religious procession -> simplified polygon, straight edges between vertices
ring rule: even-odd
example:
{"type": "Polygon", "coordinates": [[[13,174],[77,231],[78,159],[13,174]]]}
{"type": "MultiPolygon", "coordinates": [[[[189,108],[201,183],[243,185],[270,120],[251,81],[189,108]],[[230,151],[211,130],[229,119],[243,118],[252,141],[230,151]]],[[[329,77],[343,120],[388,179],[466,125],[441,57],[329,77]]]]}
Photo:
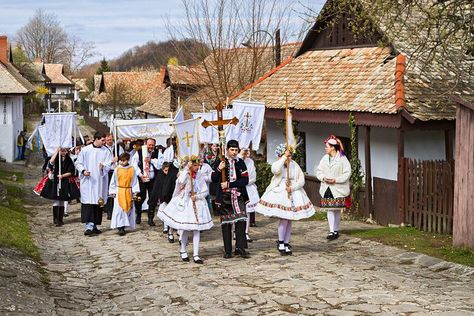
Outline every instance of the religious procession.
{"type": "MultiPolygon", "coordinates": [[[[255,212],[273,218],[279,223],[275,237],[276,250],[283,256],[292,255],[291,237],[293,222],[314,216],[316,209],[304,191],[305,177],[300,165],[292,158],[300,143],[293,130],[292,115],[287,102],[285,125],[286,141],[275,148],[275,157],[271,167],[272,179],[260,197],[256,182],[258,176],[253,158],[260,149],[265,107],[264,103],[235,100],[231,106],[218,105],[215,111],[207,113],[193,113],[193,118],[185,120],[182,107],[170,118],[114,120],[110,133],[96,132],[90,140],[83,137],[75,125],[75,112],[45,113],[33,136],[38,134],[47,153],[43,168],[44,176],[33,190],[38,196],[52,201],[52,225],[59,227],[64,225],[64,218],[68,216],[68,204],[79,202],[85,238],[100,235],[104,226],[117,231],[117,239],[135,230],[138,225],[160,226],[169,243],[177,243],[177,258],[189,263],[188,245],[192,243],[192,261],[197,264],[205,263],[199,249],[201,233],[219,226],[222,231],[223,248],[222,255],[226,260],[234,257],[249,258],[251,254],[251,227],[257,227],[255,212]]],[[[350,185],[351,166],[345,155],[342,142],[332,134],[324,142],[325,150],[319,163],[313,167],[320,182],[321,206],[328,213],[328,242],[338,238],[341,213],[350,203],[350,185]]]]}

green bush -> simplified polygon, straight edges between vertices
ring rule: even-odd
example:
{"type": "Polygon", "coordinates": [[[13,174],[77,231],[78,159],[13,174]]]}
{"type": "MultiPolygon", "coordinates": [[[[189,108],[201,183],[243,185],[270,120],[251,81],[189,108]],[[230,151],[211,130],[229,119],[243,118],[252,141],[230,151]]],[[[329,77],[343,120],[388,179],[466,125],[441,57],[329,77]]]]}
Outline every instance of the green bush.
{"type": "Polygon", "coordinates": [[[257,178],[256,183],[260,196],[263,194],[270,183],[273,175],[271,171],[271,165],[269,164],[265,161],[258,161],[256,162],[256,166],[257,178]]]}

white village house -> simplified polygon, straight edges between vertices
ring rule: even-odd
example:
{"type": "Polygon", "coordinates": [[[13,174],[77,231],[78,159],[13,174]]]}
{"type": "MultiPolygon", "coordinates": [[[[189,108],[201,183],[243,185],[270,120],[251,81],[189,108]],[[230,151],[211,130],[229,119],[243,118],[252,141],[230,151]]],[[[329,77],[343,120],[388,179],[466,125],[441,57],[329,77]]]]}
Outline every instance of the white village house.
{"type": "Polygon", "coordinates": [[[12,162],[15,158],[17,154],[16,141],[19,134],[23,129],[23,118],[24,96],[34,91],[34,87],[22,76],[12,63],[12,60],[6,36],[0,36],[0,105],[1,109],[0,120],[0,133],[1,137],[0,144],[0,157],[4,158],[7,162],[12,162]]]}
{"type": "MultiPolygon", "coordinates": [[[[386,224],[404,222],[402,208],[404,179],[400,172],[399,163],[406,157],[424,160],[452,160],[456,106],[443,91],[450,76],[439,72],[440,67],[432,67],[421,76],[416,73],[416,67],[407,67],[407,61],[411,50],[402,36],[398,36],[398,42],[382,47],[377,44],[383,33],[357,38],[352,34],[346,16],[333,26],[327,26],[319,19],[308,33],[297,53],[231,98],[236,99],[263,101],[266,105],[265,118],[268,162],[274,162],[274,150],[277,145],[286,141],[280,122],[285,118],[285,93],[288,93],[289,106],[293,109],[293,120],[299,122],[298,129],[303,140],[304,156],[302,166],[310,176],[314,176],[314,169],[324,154],[324,140],[331,134],[340,137],[350,153],[350,132],[348,126],[349,113],[353,113],[359,128],[358,139],[358,150],[366,180],[368,195],[372,196],[372,185],[377,194],[367,200],[368,208],[374,208],[376,213],[385,213],[379,222],[386,224]]],[[[463,91],[473,93],[473,83],[463,91]]]]}

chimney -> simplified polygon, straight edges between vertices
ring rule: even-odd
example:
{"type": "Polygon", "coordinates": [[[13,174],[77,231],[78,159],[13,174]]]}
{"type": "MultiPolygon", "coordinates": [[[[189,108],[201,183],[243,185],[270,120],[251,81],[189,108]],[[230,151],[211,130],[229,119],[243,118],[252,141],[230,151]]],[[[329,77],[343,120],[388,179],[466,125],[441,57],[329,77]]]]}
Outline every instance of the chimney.
{"type": "Polygon", "coordinates": [[[3,64],[8,64],[9,62],[8,46],[7,41],[7,36],[3,35],[1,35],[0,38],[0,62],[5,63],[3,64]]]}

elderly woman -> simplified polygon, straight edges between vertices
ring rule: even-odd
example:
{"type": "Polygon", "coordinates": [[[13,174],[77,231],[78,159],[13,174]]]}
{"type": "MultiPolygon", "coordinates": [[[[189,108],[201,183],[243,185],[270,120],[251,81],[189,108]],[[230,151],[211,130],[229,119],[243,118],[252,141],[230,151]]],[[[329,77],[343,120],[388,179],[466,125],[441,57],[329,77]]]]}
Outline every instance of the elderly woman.
{"type": "Polygon", "coordinates": [[[268,216],[280,218],[278,229],[278,249],[282,255],[291,255],[292,251],[289,243],[292,230],[292,221],[311,217],[316,211],[303,188],[305,183],[305,176],[299,165],[291,159],[292,151],[286,148],[286,144],[282,144],[277,147],[276,152],[279,159],[272,164],[271,170],[273,174],[271,182],[255,208],[255,212],[268,216]]]}
{"type": "Polygon", "coordinates": [[[325,153],[315,171],[317,177],[321,182],[320,190],[321,200],[321,208],[326,210],[329,226],[329,232],[327,239],[331,241],[339,238],[339,227],[341,216],[341,211],[345,209],[350,197],[350,185],[349,181],[351,174],[351,166],[344,153],[341,141],[332,134],[325,142],[325,153]]]}

